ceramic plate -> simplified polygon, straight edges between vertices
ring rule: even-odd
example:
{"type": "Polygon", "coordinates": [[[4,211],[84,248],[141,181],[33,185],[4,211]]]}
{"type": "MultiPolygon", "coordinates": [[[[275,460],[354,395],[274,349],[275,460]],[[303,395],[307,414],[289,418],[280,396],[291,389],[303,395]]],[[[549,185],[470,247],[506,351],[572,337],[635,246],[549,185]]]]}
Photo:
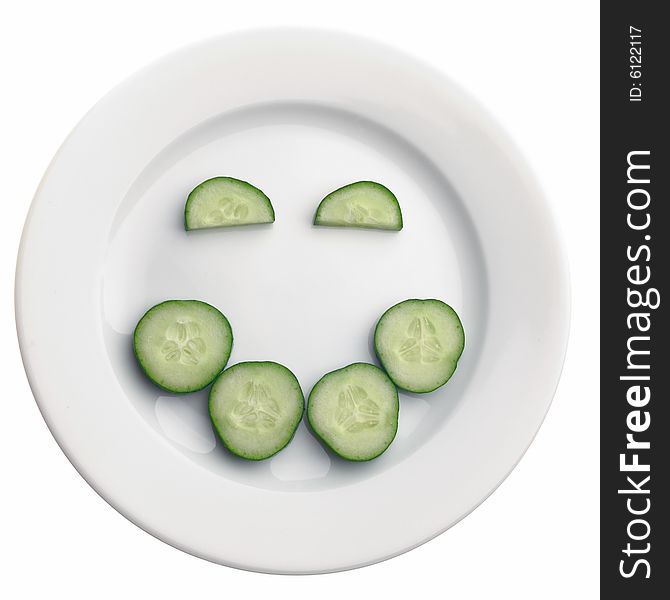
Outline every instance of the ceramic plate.
{"type": "Polygon", "coordinates": [[[18,331],[26,371],[43,416],[64,452],[88,483],[119,512],[151,534],[184,551],[226,565],[265,572],[310,573],[343,570],[376,562],[409,550],[450,527],[484,500],[510,472],[533,439],[549,406],[562,366],[568,328],[568,289],[566,268],[554,225],[540,190],[514,145],[468,95],[441,74],[394,49],[356,37],[319,31],[274,30],[218,37],[181,50],[140,71],[108,94],[84,117],[54,158],[37,192],[26,223],[18,261],[16,292],[18,331]],[[217,440],[206,413],[207,391],[181,396],[159,390],[141,374],[132,355],[131,332],[146,308],[169,298],[198,298],[219,307],[229,318],[236,337],[230,364],[247,360],[272,360],[287,365],[297,376],[306,395],[322,374],[355,361],[375,362],[370,333],[384,309],[406,298],[443,298],[461,314],[467,345],[455,376],[441,389],[425,395],[402,393],[398,437],[387,452],[370,463],[347,463],[327,453],[302,423],[291,445],[271,459],[255,463],[232,457],[217,440]],[[183,207],[188,192],[203,179],[224,174],[253,182],[271,197],[277,217],[273,225],[189,232],[183,229],[183,207]],[[320,200],[333,189],[361,179],[380,181],[394,191],[402,207],[405,228],[399,233],[314,227],[311,219],[320,200]]]}

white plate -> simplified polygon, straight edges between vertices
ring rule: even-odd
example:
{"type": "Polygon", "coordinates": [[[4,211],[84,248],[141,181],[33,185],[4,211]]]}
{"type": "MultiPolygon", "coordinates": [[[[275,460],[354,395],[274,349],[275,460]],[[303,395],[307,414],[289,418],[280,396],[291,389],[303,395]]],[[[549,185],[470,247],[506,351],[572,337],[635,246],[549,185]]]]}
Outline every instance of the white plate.
{"type": "Polygon", "coordinates": [[[88,483],[128,519],[169,544],[212,561],[259,572],[308,573],[342,570],[376,562],[408,550],[442,532],[472,510],[499,485],[527,449],[550,404],[563,361],[569,313],[567,273],[554,226],[538,186],[510,141],[472,99],[439,73],[397,51],[362,39],[321,31],[275,30],[216,38],[179,51],[140,71],[103,98],[83,119],[56,155],[38,190],[26,224],[19,257],[16,293],[18,330],[26,370],[41,411],[60,446],[88,483]],[[145,309],[166,298],[199,298],[216,305],[230,318],[236,336],[231,362],[266,359],[284,363],[296,373],[306,393],[323,373],[355,361],[375,361],[369,335],[383,309],[408,297],[437,297],[451,303],[462,316],[468,342],[456,374],[447,385],[430,395],[401,394],[400,426],[396,441],[380,459],[352,465],[328,455],[302,424],[290,446],[270,460],[252,464],[230,456],[216,440],[206,414],[206,392],[179,397],[158,390],[141,375],[131,353],[131,331],[145,309]],[[185,233],[181,217],[186,194],[199,182],[214,175],[229,175],[253,182],[271,197],[278,217],[275,225],[185,233]],[[310,223],[319,200],[332,189],[359,179],[379,180],[397,193],[406,223],[401,233],[315,228],[310,223]]]}

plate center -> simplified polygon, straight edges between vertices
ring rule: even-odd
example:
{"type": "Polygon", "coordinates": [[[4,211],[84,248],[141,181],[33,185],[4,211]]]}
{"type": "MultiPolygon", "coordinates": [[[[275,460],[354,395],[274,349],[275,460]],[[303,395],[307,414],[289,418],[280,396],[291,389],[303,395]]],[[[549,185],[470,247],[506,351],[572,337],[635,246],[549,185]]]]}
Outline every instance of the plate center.
{"type": "Polygon", "coordinates": [[[102,283],[101,305],[108,358],[129,402],[157,433],[196,463],[224,477],[257,487],[296,491],[344,486],[374,475],[409,457],[426,439],[441,430],[465,390],[481,338],[487,300],[483,262],[479,245],[464,204],[448,183],[447,175],[437,170],[423,154],[394,133],[353,114],[317,105],[271,104],[227,113],[186,131],[151,162],[139,176],[120,205],[112,226],[102,283]],[[246,360],[271,360],[284,364],[296,374],[306,395],[322,374],[356,361],[377,363],[370,339],[377,320],[386,308],[406,298],[440,297],[460,313],[469,339],[458,372],[444,388],[423,396],[402,393],[398,436],[386,454],[368,464],[349,464],[327,453],[302,424],[290,446],[268,461],[250,463],[229,455],[216,438],[207,415],[207,391],[181,396],[169,394],[152,385],[133,363],[131,335],[136,322],[149,307],[168,298],[193,298],[210,302],[228,316],[236,338],[229,365],[246,360]],[[223,174],[251,182],[265,192],[273,202],[277,221],[272,225],[186,232],[183,227],[183,206],[189,191],[204,179],[223,174]],[[378,180],[396,193],[403,211],[404,229],[398,232],[313,227],[312,220],[318,202],[330,191],[357,180],[378,180]]]}

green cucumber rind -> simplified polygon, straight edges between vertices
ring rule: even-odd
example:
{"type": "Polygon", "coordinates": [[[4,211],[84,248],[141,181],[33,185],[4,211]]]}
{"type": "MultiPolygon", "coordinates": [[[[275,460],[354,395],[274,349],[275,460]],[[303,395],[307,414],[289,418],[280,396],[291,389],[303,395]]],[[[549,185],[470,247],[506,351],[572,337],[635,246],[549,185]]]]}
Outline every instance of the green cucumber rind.
{"type": "Polygon", "coordinates": [[[391,231],[398,231],[402,230],[404,223],[401,208],[396,196],[392,191],[382,184],[372,181],[364,180],[351,183],[334,190],[324,197],[319,204],[315,212],[313,223],[314,226],[337,227],[371,229],[391,231]],[[372,227],[368,225],[332,225],[325,223],[320,220],[321,216],[321,212],[327,202],[331,200],[332,196],[348,188],[361,185],[362,184],[368,185],[379,188],[388,196],[390,201],[395,206],[399,222],[397,226],[392,228],[372,227]]]}
{"type": "Polygon", "coordinates": [[[215,307],[201,300],[187,299],[172,299],[158,303],[147,310],[139,320],[133,332],[133,352],[136,358],[138,364],[145,375],[157,386],[169,392],[183,394],[195,392],[203,389],[212,383],[225,368],[232,352],[234,337],[231,325],[226,316],[219,310],[215,307]],[[150,373],[146,368],[144,363],[137,350],[137,342],[140,326],[147,315],[156,309],[166,304],[179,303],[190,303],[196,302],[205,306],[209,310],[214,311],[221,319],[228,331],[230,338],[230,342],[228,350],[222,363],[221,367],[208,382],[203,385],[190,388],[177,389],[166,386],[162,384],[155,378],[150,373]]]}
{"type": "Polygon", "coordinates": [[[448,304],[438,299],[428,298],[430,299],[423,299],[411,298],[397,303],[387,309],[380,317],[375,327],[374,338],[374,344],[375,352],[384,370],[392,381],[399,389],[415,393],[429,393],[438,389],[447,383],[451,378],[457,369],[458,363],[465,347],[465,332],[463,328],[462,322],[457,312],[448,304]],[[462,333],[462,342],[459,353],[454,360],[453,368],[439,385],[431,388],[413,388],[405,386],[395,380],[386,368],[383,356],[379,349],[379,343],[378,338],[380,325],[385,316],[392,310],[401,305],[410,302],[421,302],[419,303],[433,302],[447,308],[456,318],[462,333]]]}
{"type": "Polygon", "coordinates": [[[288,446],[293,439],[303,417],[305,412],[305,402],[304,393],[298,379],[292,371],[282,364],[271,361],[243,361],[229,367],[217,375],[209,392],[208,401],[208,413],[214,429],[225,448],[234,455],[247,460],[258,462],[272,457],[288,446]],[[278,367],[288,373],[293,379],[302,399],[302,410],[297,417],[291,435],[284,444],[271,454],[261,456],[247,455],[230,446],[222,434],[215,418],[212,413],[212,397],[218,379],[225,373],[240,366],[246,364],[255,364],[276,367],[278,367]]]}
{"type": "MultiPolygon", "coordinates": [[[[265,202],[271,214],[271,223],[275,223],[275,211],[270,199],[264,192],[252,184],[246,181],[227,176],[216,176],[203,181],[190,191],[184,207],[184,226],[186,231],[198,230],[203,228],[191,228],[189,225],[189,220],[190,206],[194,199],[198,190],[202,187],[211,182],[217,180],[223,180],[233,182],[236,184],[241,184],[251,189],[258,194],[259,198],[265,202]]],[[[222,225],[210,228],[241,227],[248,225],[258,224],[256,223],[244,223],[246,224],[222,225]]]]}
{"type": "Polygon", "coordinates": [[[398,430],[399,414],[400,405],[397,387],[385,371],[370,363],[356,362],[334,370],[323,375],[314,385],[308,396],[307,403],[307,407],[305,413],[307,422],[309,429],[312,433],[326,449],[342,459],[352,462],[368,462],[377,458],[383,454],[390,446],[395,439],[398,430]],[[338,451],[330,445],[326,439],[320,434],[311,421],[310,412],[311,398],[320,383],[327,377],[332,374],[358,366],[373,367],[386,377],[395,389],[395,401],[396,411],[395,428],[389,442],[378,454],[365,458],[361,458],[351,457],[338,451]]]}

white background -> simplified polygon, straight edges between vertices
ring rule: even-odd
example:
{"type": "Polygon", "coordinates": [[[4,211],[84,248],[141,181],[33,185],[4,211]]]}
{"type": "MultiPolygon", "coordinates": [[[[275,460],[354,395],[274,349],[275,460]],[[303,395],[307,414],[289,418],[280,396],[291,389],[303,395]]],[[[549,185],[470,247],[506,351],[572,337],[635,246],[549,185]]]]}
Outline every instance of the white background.
{"type": "Polygon", "coordinates": [[[0,487],[0,596],[4,598],[156,598],[209,597],[338,598],[344,597],[489,599],[589,599],[598,597],[598,306],[599,34],[597,1],[529,2],[345,0],[330,3],[306,0],[128,1],[101,2],[25,0],[0,9],[0,58],[4,84],[0,99],[0,161],[2,208],[0,243],[0,326],[3,388],[0,433],[1,482],[0,487]],[[571,265],[573,304],[571,340],[563,376],[550,413],[532,446],[512,475],[481,507],[448,532],[408,554],[371,567],[334,575],[294,577],[254,574],[217,566],[184,554],[152,538],[116,513],[78,476],[51,437],[35,405],[21,365],[13,319],[13,274],[22,224],[38,181],[59,145],[86,110],[113,85],[160,55],[202,37],[247,28],[278,25],[311,25],[351,31],[394,44],[440,68],[463,85],[495,115],[520,146],[543,184],[562,230],[571,265]]]}

